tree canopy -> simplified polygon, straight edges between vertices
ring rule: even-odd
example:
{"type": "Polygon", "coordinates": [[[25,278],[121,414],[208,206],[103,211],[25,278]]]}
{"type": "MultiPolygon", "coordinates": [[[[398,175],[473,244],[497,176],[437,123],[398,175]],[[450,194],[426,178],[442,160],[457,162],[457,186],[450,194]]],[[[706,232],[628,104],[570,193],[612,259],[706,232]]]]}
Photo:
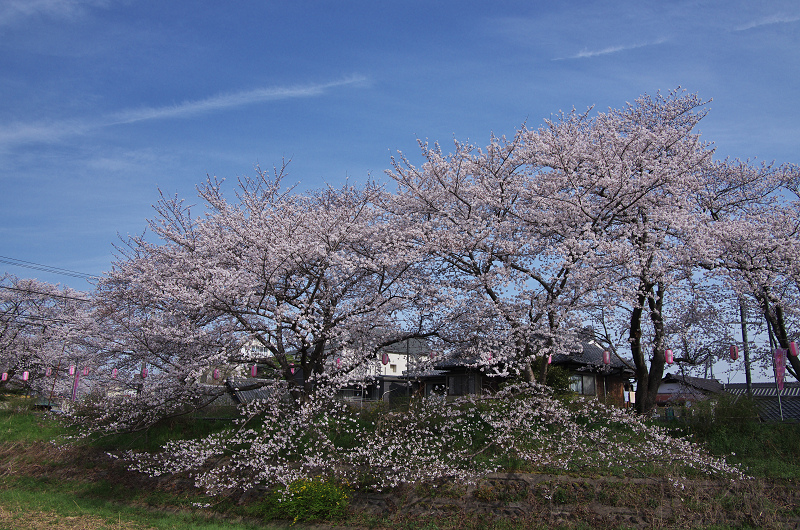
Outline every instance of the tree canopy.
{"type": "MultiPolygon", "coordinates": [[[[723,356],[732,340],[733,311],[743,302],[754,306],[783,349],[798,336],[798,168],[734,160],[714,161],[714,146],[702,140],[696,128],[708,111],[698,96],[678,91],[642,97],[618,110],[561,113],[538,128],[520,127],[511,139],[492,136],[486,148],[456,141],[449,153],[441,145],[420,142],[421,161],[400,152],[386,173],[395,189],[375,181],[302,193],[286,186],[286,165],[239,178],[233,186],[211,178],[198,188],[199,205],[194,211],[179,197],[161,196],[147,233],[124,240],[112,269],[99,280],[94,293],[77,295],[39,284],[21,288],[17,279],[5,278],[4,370],[11,376],[60,359],[93,367],[96,381],[114,392],[97,424],[132,429],[207,404],[222,391],[204,382],[209,371],[223,367],[261,365],[275,377],[258,385],[282,381],[296,406],[373,374],[380,348],[415,337],[430,340],[435,354],[476,358],[489,373],[545,382],[547,363],[535,361],[578,349],[578,331],[591,326],[595,339],[629,365],[637,375],[637,410],[650,411],[667,363],[665,350],[673,350],[677,363],[691,368],[723,356]]],[[[790,356],[789,372],[797,377],[800,363],[790,356]]]]}

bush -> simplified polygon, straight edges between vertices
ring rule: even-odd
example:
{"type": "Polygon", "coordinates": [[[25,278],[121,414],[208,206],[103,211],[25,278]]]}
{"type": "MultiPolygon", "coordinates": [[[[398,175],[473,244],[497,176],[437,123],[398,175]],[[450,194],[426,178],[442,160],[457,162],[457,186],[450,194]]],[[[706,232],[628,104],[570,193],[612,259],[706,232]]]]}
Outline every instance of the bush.
{"type": "MultiPolygon", "coordinates": [[[[570,376],[569,371],[559,366],[554,365],[550,365],[547,369],[545,385],[552,390],[555,396],[566,396],[572,394],[570,386],[570,376]]],[[[535,361],[532,367],[537,377],[540,372],[542,363],[546,362],[546,358],[540,358],[535,361]]]]}
{"type": "Polygon", "coordinates": [[[332,520],[341,519],[346,515],[349,502],[349,493],[344,487],[320,478],[300,479],[293,482],[284,490],[275,490],[261,503],[254,510],[256,515],[269,519],[291,519],[295,522],[300,521],[332,520]]]}
{"type": "Polygon", "coordinates": [[[710,436],[725,433],[736,435],[752,433],[760,421],[758,415],[754,401],[744,396],[736,396],[726,393],[722,393],[717,398],[697,402],[691,409],[691,413],[684,416],[688,428],[698,439],[707,440],[710,436]]]}

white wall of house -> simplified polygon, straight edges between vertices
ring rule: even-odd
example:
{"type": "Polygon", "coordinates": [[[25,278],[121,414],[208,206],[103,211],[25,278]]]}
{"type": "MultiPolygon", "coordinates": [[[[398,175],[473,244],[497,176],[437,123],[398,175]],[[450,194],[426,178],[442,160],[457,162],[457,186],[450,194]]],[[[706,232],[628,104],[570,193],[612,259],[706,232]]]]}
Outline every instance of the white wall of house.
{"type": "Polygon", "coordinates": [[[697,401],[706,399],[706,396],[700,391],[679,382],[669,383],[662,383],[659,385],[657,401],[662,403],[670,401],[680,402],[685,401],[697,401]]]}
{"type": "Polygon", "coordinates": [[[378,356],[380,363],[378,367],[378,375],[389,376],[403,376],[408,369],[409,356],[405,354],[387,352],[388,362],[384,365],[381,360],[383,354],[379,354],[378,356]]]}

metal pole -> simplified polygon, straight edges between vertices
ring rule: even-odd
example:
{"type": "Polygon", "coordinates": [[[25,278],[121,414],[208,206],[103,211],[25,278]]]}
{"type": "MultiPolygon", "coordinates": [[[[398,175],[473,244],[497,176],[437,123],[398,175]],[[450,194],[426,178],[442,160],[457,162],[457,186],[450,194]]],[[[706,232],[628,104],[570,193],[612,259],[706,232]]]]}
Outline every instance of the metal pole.
{"type": "Polygon", "coordinates": [[[775,378],[775,383],[778,402],[781,421],[784,421],[784,417],[782,409],[781,395],[781,391],[778,384],[777,370],[777,366],[775,357],[775,353],[777,348],[776,341],[774,340],[772,328],[771,323],[767,317],[768,332],[773,364],[773,370],[775,378]]]}
{"type": "Polygon", "coordinates": [[[607,404],[607,398],[606,379],[606,375],[603,375],[603,380],[604,404],[607,404]]]}
{"type": "Polygon", "coordinates": [[[53,382],[51,387],[50,398],[49,396],[48,406],[52,407],[54,391],[54,388],[56,383],[56,379],[57,375],[60,370],[61,362],[63,361],[59,360],[58,366],[57,368],[53,373],[53,382]]]}

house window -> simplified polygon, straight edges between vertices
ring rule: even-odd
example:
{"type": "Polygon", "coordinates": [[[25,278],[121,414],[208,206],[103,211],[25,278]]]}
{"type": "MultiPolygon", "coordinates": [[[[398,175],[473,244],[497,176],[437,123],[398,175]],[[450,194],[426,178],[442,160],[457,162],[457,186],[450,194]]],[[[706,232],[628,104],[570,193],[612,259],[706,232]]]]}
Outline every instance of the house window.
{"type": "Polygon", "coordinates": [[[448,395],[458,396],[463,395],[470,395],[476,393],[475,374],[466,374],[462,375],[448,376],[448,395]]]}
{"type": "Polygon", "coordinates": [[[395,364],[391,364],[390,367],[391,372],[393,373],[397,373],[397,365],[395,364]]]}
{"type": "Polygon", "coordinates": [[[595,375],[576,374],[570,375],[570,388],[572,391],[582,395],[596,395],[595,382],[595,375]]]}

